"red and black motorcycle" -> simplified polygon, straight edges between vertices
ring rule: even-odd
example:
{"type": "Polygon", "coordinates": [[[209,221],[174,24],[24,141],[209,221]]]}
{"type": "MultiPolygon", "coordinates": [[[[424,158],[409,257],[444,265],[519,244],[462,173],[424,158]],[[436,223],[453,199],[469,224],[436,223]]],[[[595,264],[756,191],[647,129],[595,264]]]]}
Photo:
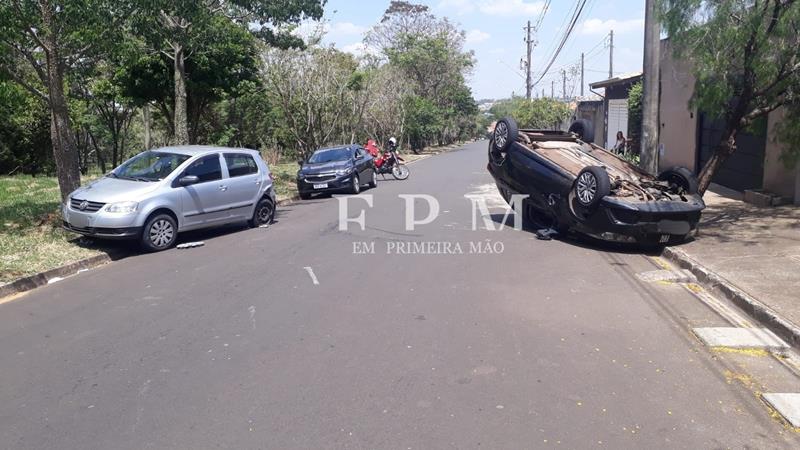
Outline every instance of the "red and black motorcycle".
{"type": "Polygon", "coordinates": [[[396,146],[390,143],[384,152],[374,160],[376,169],[376,174],[381,174],[383,175],[391,173],[394,178],[398,180],[404,180],[408,178],[410,174],[410,171],[404,163],[404,159],[397,154],[396,150],[396,146]]]}

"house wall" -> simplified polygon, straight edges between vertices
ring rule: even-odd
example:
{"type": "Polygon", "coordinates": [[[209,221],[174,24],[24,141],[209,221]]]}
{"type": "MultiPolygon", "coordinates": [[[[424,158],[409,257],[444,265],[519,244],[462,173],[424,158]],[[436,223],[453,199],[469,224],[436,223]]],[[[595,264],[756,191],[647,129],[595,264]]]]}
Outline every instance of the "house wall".
{"type": "Polygon", "coordinates": [[[770,114],[768,118],[768,127],[764,166],[764,189],[788,198],[796,198],[795,191],[797,179],[797,170],[785,168],[779,158],[784,148],[784,144],[778,142],[776,128],[784,116],[784,110],[781,108],[770,114]]]}
{"type": "Polygon", "coordinates": [[[691,64],[684,60],[677,60],[673,57],[671,48],[668,41],[664,40],[661,42],[660,61],[660,90],[659,113],[660,130],[659,135],[659,147],[660,151],[659,164],[660,171],[675,166],[683,166],[694,172],[698,172],[697,163],[697,111],[689,107],[689,103],[694,91],[695,80],[691,72],[691,64]]]}
{"type": "Polygon", "coordinates": [[[605,115],[604,102],[600,100],[595,101],[582,101],[578,103],[575,114],[575,119],[587,119],[591,121],[594,127],[594,138],[593,143],[603,146],[603,141],[605,126],[604,127],[605,115]]]}
{"type": "MultiPolygon", "coordinates": [[[[596,135],[595,140],[597,145],[612,147],[616,141],[616,134],[618,130],[608,130],[609,121],[608,117],[609,107],[609,100],[627,100],[629,92],[632,86],[642,79],[640,77],[632,80],[609,86],[604,89],[604,105],[603,128],[601,135],[596,135]]],[[[625,130],[620,130],[627,135],[627,126],[625,130]]]]}

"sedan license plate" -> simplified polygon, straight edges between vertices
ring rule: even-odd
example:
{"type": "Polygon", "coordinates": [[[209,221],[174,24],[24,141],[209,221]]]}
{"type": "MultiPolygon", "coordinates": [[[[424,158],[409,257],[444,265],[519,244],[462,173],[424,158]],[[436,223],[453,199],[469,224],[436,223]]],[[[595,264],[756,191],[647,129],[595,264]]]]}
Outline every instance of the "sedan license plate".
{"type": "Polygon", "coordinates": [[[315,189],[323,189],[328,188],[328,184],[327,183],[324,183],[320,184],[314,184],[313,187],[315,189]]]}
{"type": "Polygon", "coordinates": [[[662,235],[660,238],[659,242],[662,243],[668,243],[670,239],[670,235],[662,235]]]}

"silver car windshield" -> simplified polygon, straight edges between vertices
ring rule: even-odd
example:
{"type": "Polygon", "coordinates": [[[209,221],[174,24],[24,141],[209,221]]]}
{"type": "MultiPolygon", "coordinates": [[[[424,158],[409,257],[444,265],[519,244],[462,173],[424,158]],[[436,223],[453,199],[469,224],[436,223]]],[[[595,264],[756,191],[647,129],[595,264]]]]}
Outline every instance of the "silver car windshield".
{"type": "Polygon", "coordinates": [[[147,182],[158,181],[165,178],[184,162],[191,157],[188,155],[166,152],[146,151],[125,162],[109,174],[110,177],[124,179],[147,182]]]}

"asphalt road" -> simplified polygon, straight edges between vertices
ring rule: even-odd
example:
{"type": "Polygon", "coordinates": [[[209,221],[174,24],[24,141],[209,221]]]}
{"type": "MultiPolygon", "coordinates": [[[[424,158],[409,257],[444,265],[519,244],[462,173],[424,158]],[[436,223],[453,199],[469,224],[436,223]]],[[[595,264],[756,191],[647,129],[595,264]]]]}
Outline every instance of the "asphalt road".
{"type": "MultiPolygon", "coordinates": [[[[798,435],[778,423],[749,389],[727,379],[719,359],[691,336],[689,325],[723,323],[681,287],[640,282],[634,274],[658,268],[645,256],[572,241],[538,241],[530,231],[472,229],[471,205],[465,194],[481,195],[497,207],[497,194],[485,169],[485,141],[413,164],[408,181],[384,181],[363,193],[373,195],[374,207],[366,210],[366,230],[351,223],[349,231],[338,231],[338,201],[330,197],[284,206],[271,229],[230,228],[190,236],[205,240],[205,247],[130,257],[42,288],[0,306],[0,447],[13,449],[390,448],[649,448],[798,447],[798,435]],[[440,216],[410,232],[404,229],[405,203],[397,194],[432,194],[440,201],[440,216]],[[354,254],[360,242],[374,243],[375,254],[354,254]],[[495,253],[471,253],[474,243],[488,244],[495,253]],[[403,254],[415,251],[446,251],[451,254],[403,254]],[[431,242],[419,249],[408,242],[431,242]]],[[[352,201],[351,217],[367,203],[352,201]]],[[[421,202],[417,216],[427,215],[421,202]]]]}

